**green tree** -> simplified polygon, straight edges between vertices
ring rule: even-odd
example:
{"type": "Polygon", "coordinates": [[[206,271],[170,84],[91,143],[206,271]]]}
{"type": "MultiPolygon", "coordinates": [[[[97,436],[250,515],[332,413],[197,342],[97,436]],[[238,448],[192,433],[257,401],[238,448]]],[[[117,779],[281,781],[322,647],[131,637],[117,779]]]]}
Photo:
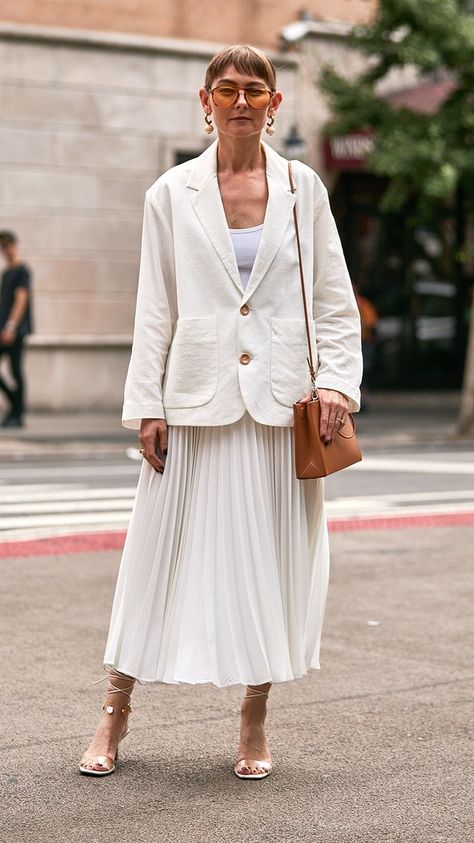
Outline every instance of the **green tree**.
{"type": "MultiPolygon", "coordinates": [[[[330,134],[341,134],[368,127],[374,131],[374,148],[368,162],[372,172],[389,178],[388,186],[381,201],[381,209],[388,211],[400,211],[410,206],[413,221],[429,217],[442,204],[463,201],[466,213],[472,216],[472,200],[474,181],[474,2],[465,0],[380,0],[376,16],[369,25],[355,27],[349,37],[349,45],[367,56],[367,69],[356,79],[343,78],[332,66],[323,70],[320,83],[330,102],[333,116],[328,128],[330,134]],[[447,81],[452,83],[449,94],[434,114],[421,113],[393,104],[380,96],[379,86],[390,72],[408,66],[415,68],[421,81],[447,81]]],[[[474,432],[474,305],[473,301],[460,419],[460,433],[474,432]]],[[[466,248],[459,248],[458,260],[466,260],[466,248]]]]}

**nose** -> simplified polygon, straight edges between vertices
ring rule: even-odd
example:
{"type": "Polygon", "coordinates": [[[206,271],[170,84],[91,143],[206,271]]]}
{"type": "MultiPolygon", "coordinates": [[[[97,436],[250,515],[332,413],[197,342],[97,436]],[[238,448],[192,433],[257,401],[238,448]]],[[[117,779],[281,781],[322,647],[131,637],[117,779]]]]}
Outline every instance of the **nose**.
{"type": "Polygon", "coordinates": [[[247,102],[245,97],[245,93],[243,90],[239,91],[238,98],[235,104],[236,105],[242,105],[246,106],[247,102]]]}

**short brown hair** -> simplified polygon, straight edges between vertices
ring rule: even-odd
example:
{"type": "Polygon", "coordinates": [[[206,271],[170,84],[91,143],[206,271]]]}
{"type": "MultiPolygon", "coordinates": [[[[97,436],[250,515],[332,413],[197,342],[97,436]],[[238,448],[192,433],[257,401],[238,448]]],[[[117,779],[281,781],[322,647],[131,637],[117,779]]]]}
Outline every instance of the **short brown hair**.
{"type": "Polygon", "coordinates": [[[4,230],[0,230],[0,248],[6,247],[17,243],[18,239],[16,235],[12,231],[4,230]]]}
{"type": "Polygon", "coordinates": [[[246,44],[231,46],[220,51],[212,58],[207,68],[204,85],[207,90],[211,88],[214,80],[219,77],[228,66],[233,65],[239,73],[252,76],[256,76],[264,80],[272,91],[276,91],[276,71],[272,62],[263,51],[255,47],[246,44]]]}

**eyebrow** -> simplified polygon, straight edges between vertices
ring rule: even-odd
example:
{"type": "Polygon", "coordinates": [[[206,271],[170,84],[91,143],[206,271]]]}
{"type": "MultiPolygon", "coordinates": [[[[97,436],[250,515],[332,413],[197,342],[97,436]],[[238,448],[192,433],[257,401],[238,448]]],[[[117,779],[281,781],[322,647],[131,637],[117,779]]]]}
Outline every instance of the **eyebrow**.
{"type": "MultiPolygon", "coordinates": [[[[223,78],[225,79],[219,79],[215,84],[219,84],[226,83],[234,85],[237,87],[238,82],[236,84],[235,80],[229,79],[223,78]]],[[[253,87],[257,86],[264,87],[265,83],[261,82],[257,82],[253,83],[249,83],[246,87],[253,87]]]]}

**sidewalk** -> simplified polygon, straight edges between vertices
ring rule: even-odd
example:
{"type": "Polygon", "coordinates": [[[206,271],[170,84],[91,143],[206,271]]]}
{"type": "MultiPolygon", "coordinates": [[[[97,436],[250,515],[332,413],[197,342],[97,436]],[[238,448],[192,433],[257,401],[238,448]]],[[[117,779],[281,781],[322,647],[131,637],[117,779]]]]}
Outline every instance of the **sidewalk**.
{"type": "Polygon", "coordinates": [[[274,685],[269,699],[268,732],[275,770],[264,782],[241,782],[231,772],[238,737],[240,686],[218,690],[213,685],[143,686],[135,690],[130,736],[125,740],[115,775],[104,779],[81,778],[76,768],[98,718],[104,687],[90,684],[102,675],[100,668],[120,551],[0,560],[3,587],[0,600],[5,687],[2,738],[2,843],[43,843],[64,840],[74,843],[173,841],[177,843],[284,843],[467,843],[472,806],[468,790],[469,686],[473,671],[464,646],[472,624],[470,573],[474,527],[442,528],[333,534],[331,576],[321,655],[321,668],[294,682],[274,685]]]}
{"type": "MultiPolygon", "coordinates": [[[[121,427],[121,409],[113,412],[51,413],[31,413],[26,418],[26,425],[23,429],[0,430],[0,459],[32,459],[62,457],[78,458],[99,456],[108,457],[121,456],[126,448],[138,446],[138,433],[121,427]]],[[[356,415],[356,422],[362,446],[378,448],[421,445],[425,442],[435,443],[456,442],[456,425],[459,402],[459,393],[379,393],[371,396],[369,412],[356,415]]]]}

